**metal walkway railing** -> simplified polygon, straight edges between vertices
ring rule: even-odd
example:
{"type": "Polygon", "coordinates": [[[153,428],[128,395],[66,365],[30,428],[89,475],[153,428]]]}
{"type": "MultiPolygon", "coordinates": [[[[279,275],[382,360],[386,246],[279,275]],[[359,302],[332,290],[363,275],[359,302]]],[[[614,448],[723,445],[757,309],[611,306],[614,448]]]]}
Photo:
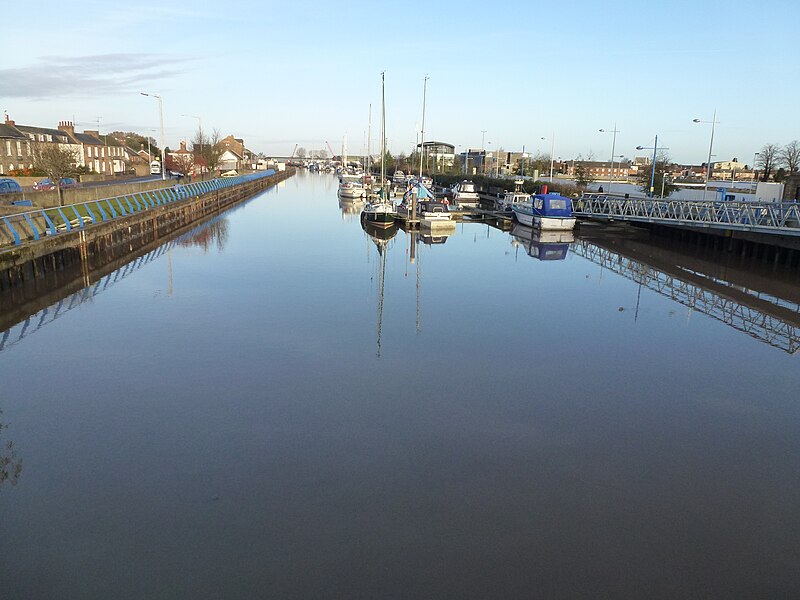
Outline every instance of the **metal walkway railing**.
{"type": "Polygon", "coordinates": [[[46,236],[52,236],[137,213],[203,195],[208,193],[276,174],[273,169],[257,173],[228,178],[220,178],[186,184],[177,184],[172,187],[140,192],[60,207],[42,209],[6,216],[0,216],[0,249],[42,239],[46,236]]]}
{"type": "MultiPolygon", "coordinates": [[[[737,286],[735,290],[740,293],[751,295],[754,301],[772,303],[779,310],[789,311],[795,315],[794,324],[754,307],[721,295],[699,285],[664,272],[644,263],[639,262],[585,240],[578,240],[571,245],[572,252],[689,308],[718,320],[763,342],[793,354],[800,349],[800,305],[737,286]]],[[[731,283],[712,280],[715,285],[733,287],[731,283]]],[[[693,272],[687,272],[687,275],[703,276],[693,272]]]]}
{"type": "Polygon", "coordinates": [[[627,198],[623,196],[607,194],[585,194],[573,202],[573,212],[576,217],[596,219],[655,223],[664,225],[744,231],[795,236],[800,236],[800,203],[795,202],[773,203],[759,203],[736,201],[697,201],[643,198],[627,198]]]}

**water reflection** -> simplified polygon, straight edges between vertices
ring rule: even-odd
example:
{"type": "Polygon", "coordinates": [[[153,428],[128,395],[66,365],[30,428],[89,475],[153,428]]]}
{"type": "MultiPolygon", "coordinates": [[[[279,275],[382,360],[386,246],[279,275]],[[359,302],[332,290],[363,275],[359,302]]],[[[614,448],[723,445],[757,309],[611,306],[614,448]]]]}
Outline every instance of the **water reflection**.
{"type": "Polygon", "coordinates": [[[32,290],[12,290],[0,296],[0,352],[4,351],[74,309],[92,300],[98,295],[166,254],[169,262],[169,297],[172,289],[172,275],[170,251],[177,247],[200,247],[206,253],[214,246],[219,251],[223,250],[228,239],[228,220],[220,216],[172,239],[163,239],[149,242],[131,252],[121,255],[117,249],[111,249],[94,257],[94,263],[102,266],[89,271],[87,276],[80,267],[51,273],[47,279],[35,281],[32,290]]]}
{"type": "Polygon", "coordinates": [[[642,286],[694,311],[707,315],[760,341],[794,355],[800,347],[800,292],[795,284],[786,280],[777,272],[764,277],[762,264],[746,263],[734,265],[724,262],[730,256],[717,252],[712,254],[681,252],[655,239],[642,239],[633,229],[626,235],[605,235],[591,232],[582,232],[571,248],[575,254],[639,284],[635,316],[638,316],[639,300],[642,286]]]}
{"type": "Polygon", "coordinates": [[[528,255],[541,261],[564,260],[569,252],[570,245],[575,239],[572,231],[544,231],[516,223],[512,230],[512,245],[524,248],[528,255]]]}
{"type": "MultiPolygon", "coordinates": [[[[0,488],[7,482],[14,487],[17,484],[22,471],[22,461],[17,455],[13,441],[5,439],[4,431],[8,429],[8,425],[4,423],[0,420],[0,488]]],[[[2,418],[2,409],[0,409],[0,419],[2,418]]]]}
{"type": "Polygon", "coordinates": [[[397,234],[398,228],[395,223],[389,227],[379,227],[375,226],[361,218],[361,225],[363,229],[374,243],[377,249],[379,257],[377,268],[378,285],[377,302],[377,343],[376,355],[379,359],[381,355],[381,330],[382,326],[384,293],[386,265],[386,260],[390,242],[397,234]]]}
{"type": "Polygon", "coordinates": [[[342,219],[347,221],[354,220],[354,218],[359,218],[365,202],[361,199],[351,199],[339,197],[339,206],[341,210],[342,219]]]}
{"type": "Polygon", "coordinates": [[[228,240],[229,234],[229,221],[225,218],[218,218],[191,232],[179,238],[178,244],[183,247],[198,247],[203,249],[206,254],[212,245],[219,251],[223,251],[228,240]]]}

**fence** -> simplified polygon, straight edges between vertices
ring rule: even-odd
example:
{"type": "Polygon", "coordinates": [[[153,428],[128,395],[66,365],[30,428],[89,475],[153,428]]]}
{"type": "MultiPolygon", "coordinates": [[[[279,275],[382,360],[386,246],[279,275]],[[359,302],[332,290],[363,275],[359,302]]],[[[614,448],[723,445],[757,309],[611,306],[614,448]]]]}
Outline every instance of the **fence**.
{"type": "Polygon", "coordinates": [[[585,194],[573,202],[573,213],[579,217],[599,219],[656,223],[665,225],[747,231],[761,233],[800,236],[800,204],[795,202],[771,203],[732,201],[701,201],[637,198],[629,198],[607,194],[585,194]]]}
{"type": "Polygon", "coordinates": [[[173,187],[132,193],[124,195],[60,207],[42,209],[6,216],[0,216],[0,248],[20,245],[79,229],[84,229],[98,223],[102,223],[158,207],[172,204],[251,181],[275,175],[274,169],[262,172],[228,178],[220,178],[186,184],[177,184],[173,187]]]}

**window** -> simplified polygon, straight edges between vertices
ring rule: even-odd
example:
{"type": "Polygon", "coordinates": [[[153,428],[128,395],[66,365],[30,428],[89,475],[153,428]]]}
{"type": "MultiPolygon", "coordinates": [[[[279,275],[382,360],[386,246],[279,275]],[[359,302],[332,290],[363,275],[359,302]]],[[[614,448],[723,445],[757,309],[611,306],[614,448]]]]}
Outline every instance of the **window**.
{"type": "Polygon", "coordinates": [[[6,154],[10,156],[12,152],[11,147],[11,141],[7,140],[6,143],[6,154]]]}

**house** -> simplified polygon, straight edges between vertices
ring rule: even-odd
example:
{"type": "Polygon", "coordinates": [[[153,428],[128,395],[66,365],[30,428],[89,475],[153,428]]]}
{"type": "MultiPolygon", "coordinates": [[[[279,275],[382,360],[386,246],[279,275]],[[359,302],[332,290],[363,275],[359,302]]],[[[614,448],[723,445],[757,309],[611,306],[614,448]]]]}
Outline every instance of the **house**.
{"type": "Polygon", "coordinates": [[[6,114],[5,119],[5,123],[0,124],[0,175],[6,175],[11,171],[28,167],[32,164],[30,142],[29,138],[15,127],[15,123],[6,114]]]}
{"type": "Polygon", "coordinates": [[[123,144],[113,138],[109,139],[105,136],[101,137],[98,130],[86,130],[82,133],[76,132],[72,122],[66,121],[59,123],[59,129],[72,137],[81,147],[82,160],[81,165],[85,165],[89,170],[97,173],[109,175],[124,173],[127,169],[125,162],[127,156],[123,144]]]}

